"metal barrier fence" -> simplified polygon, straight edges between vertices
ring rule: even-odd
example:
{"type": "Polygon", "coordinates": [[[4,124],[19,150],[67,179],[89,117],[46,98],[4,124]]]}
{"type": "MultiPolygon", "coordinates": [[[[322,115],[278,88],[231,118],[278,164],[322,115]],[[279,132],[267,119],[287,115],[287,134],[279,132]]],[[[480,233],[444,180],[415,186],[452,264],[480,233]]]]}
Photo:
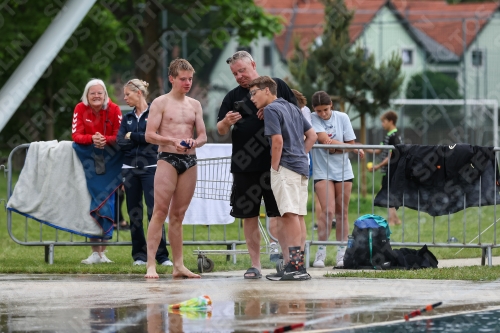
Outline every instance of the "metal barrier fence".
{"type": "MultiPolygon", "coordinates": [[[[496,240],[496,205],[487,209],[483,207],[463,209],[462,218],[457,218],[460,213],[447,216],[447,224],[444,230],[436,230],[436,217],[430,217],[418,209],[409,213],[403,202],[401,209],[401,227],[396,228],[391,238],[391,246],[419,247],[426,245],[430,247],[467,248],[480,248],[483,266],[487,257],[488,266],[492,266],[492,249],[498,247],[496,240]],[[466,217],[471,216],[470,211],[477,209],[477,233],[471,230],[475,222],[468,221],[466,217]],[[429,218],[432,218],[432,229],[430,233],[423,233],[427,228],[429,218]],[[483,230],[482,225],[482,219],[489,219],[492,223],[483,230]],[[458,229],[457,219],[461,221],[458,229]],[[446,240],[441,239],[444,232],[446,240]],[[460,237],[454,237],[458,231],[460,237]],[[489,240],[485,241],[487,235],[489,240]]],[[[55,236],[45,240],[42,224],[37,222],[31,225],[28,218],[24,218],[24,235],[19,240],[12,232],[12,211],[7,211],[7,227],[10,237],[20,245],[45,247],[45,259],[49,264],[53,263],[55,246],[79,246],[102,245],[101,243],[92,243],[82,236],[75,240],[71,233],[68,240],[61,240],[60,234],[69,234],[60,230],[55,230],[55,236]],[[39,229],[38,240],[28,239],[29,232],[33,226],[39,229]]],[[[195,246],[226,246],[228,251],[222,251],[218,254],[226,254],[228,261],[231,254],[242,253],[236,250],[236,246],[246,244],[241,232],[241,220],[229,225],[222,225],[192,226],[192,237],[184,237],[184,244],[195,246]],[[201,240],[197,231],[201,228],[206,232],[206,238],[201,240]],[[228,240],[228,230],[238,236],[228,240]]],[[[202,169],[195,193],[195,197],[217,200],[228,200],[230,193],[232,178],[229,172],[220,179],[211,181],[213,173],[220,173],[227,170],[230,163],[230,156],[221,158],[200,159],[197,166],[202,169]]],[[[368,213],[389,214],[389,207],[381,208],[375,207],[374,202],[378,177],[375,171],[368,173],[371,183],[371,197],[367,195],[371,205],[367,208],[367,199],[362,199],[360,177],[364,162],[375,161],[375,153],[365,154],[364,160],[358,156],[349,160],[354,164],[353,169],[355,184],[351,191],[350,205],[357,202],[356,217],[368,213]]],[[[311,184],[309,197],[312,202],[312,216],[310,232],[305,248],[306,266],[310,261],[310,247],[317,245],[333,246],[338,245],[346,245],[347,241],[318,240],[313,225],[318,220],[315,212],[314,185],[311,184]]],[[[344,151],[358,149],[391,150],[394,146],[366,145],[330,145],[317,145],[313,147],[312,154],[317,154],[319,149],[335,149],[344,151]]],[[[13,149],[9,156],[7,170],[8,175],[7,200],[12,194],[13,168],[12,161],[14,154],[27,151],[29,144],[24,144],[13,149]]],[[[107,243],[108,246],[131,246],[131,241],[120,241],[120,235],[118,231],[115,238],[107,243]]],[[[345,233],[343,220],[344,214],[343,210],[337,223],[337,228],[341,228],[341,234],[345,233]]],[[[348,167],[344,161],[341,167],[343,176],[348,167]]],[[[269,231],[269,222],[266,218],[267,230],[271,238],[276,239],[269,231]]],[[[344,207],[344,186],[342,186],[342,207],[344,207]]],[[[351,231],[354,224],[350,223],[347,232],[351,231]]],[[[495,158],[495,171],[497,168],[497,159],[495,158]]],[[[387,173],[391,173],[389,162],[387,173]]],[[[266,245],[268,240],[263,232],[266,245]]],[[[494,148],[496,154],[500,148],[494,148]]],[[[492,181],[497,182],[496,175],[492,181]]],[[[355,217],[348,219],[354,221],[355,217]]],[[[326,216],[330,215],[327,210],[326,216]]]]}
{"type": "MultiPolygon", "coordinates": [[[[391,246],[420,247],[424,245],[431,247],[439,247],[456,248],[460,251],[465,248],[481,248],[481,264],[485,265],[486,257],[489,266],[492,266],[492,249],[498,247],[496,239],[497,220],[496,213],[496,204],[485,213],[492,223],[486,229],[482,229],[483,214],[481,205],[476,208],[463,208],[461,230],[452,227],[452,221],[461,213],[447,214],[446,241],[437,241],[436,224],[436,217],[432,215],[432,232],[425,238],[421,230],[428,217],[420,209],[420,203],[416,212],[417,216],[417,228],[416,241],[409,241],[408,238],[416,238],[407,236],[407,230],[415,225],[410,226],[411,222],[407,219],[408,212],[404,205],[404,197],[401,209],[401,230],[394,228],[401,236],[396,238],[395,232],[391,237],[391,246]],[[469,231],[471,223],[467,221],[468,212],[477,209],[477,233],[473,234],[469,231]],[[490,241],[483,241],[485,233],[493,226],[493,231],[486,235],[491,237],[490,241]],[[452,230],[462,232],[459,238],[452,236],[452,230]],[[470,236],[474,236],[471,240],[467,241],[470,236]]],[[[367,145],[349,145],[347,149],[345,145],[323,145],[315,144],[312,150],[313,155],[318,153],[318,149],[336,149],[344,152],[355,149],[386,150],[393,150],[395,146],[367,145]]],[[[357,196],[357,216],[376,212],[382,208],[375,208],[374,201],[376,192],[375,187],[375,170],[369,172],[372,181],[371,192],[371,211],[361,212],[360,195],[361,182],[357,181],[357,191],[353,188],[351,192],[357,196]]],[[[311,238],[306,243],[305,253],[307,266],[310,261],[310,245],[335,245],[346,246],[348,241],[315,240],[315,231],[311,223],[311,238]]],[[[361,176],[362,160],[357,154],[356,167],[355,178],[361,176]]],[[[364,161],[376,162],[375,151],[369,154],[365,154],[364,161]]],[[[312,199],[312,220],[317,222],[314,205],[316,200],[312,199]]],[[[496,154],[500,151],[500,147],[494,147],[495,157],[494,169],[497,170],[497,159],[496,154]]],[[[389,187],[390,172],[391,163],[390,162],[387,166],[387,187],[389,187]]],[[[387,207],[383,208],[387,212],[387,218],[389,222],[389,189],[387,195],[387,207]]],[[[310,189],[310,198],[314,198],[314,184],[310,189]]],[[[344,222],[340,220],[341,233],[344,234],[344,222]]],[[[347,165],[342,163],[342,176],[346,171],[347,165]]],[[[344,186],[342,186],[342,205],[344,202],[344,186]]],[[[496,171],[492,182],[497,183],[496,171]]],[[[351,223],[348,231],[352,231],[353,223],[351,223]]],[[[337,228],[340,226],[337,219],[337,228]]],[[[495,190],[495,203],[497,194],[495,190]]],[[[355,217],[349,220],[355,221],[355,217]]],[[[345,215],[343,210],[341,216],[345,215]]]]}
{"type": "MultiPolygon", "coordinates": [[[[48,236],[44,235],[44,228],[43,224],[24,216],[24,234],[18,238],[13,232],[13,215],[19,215],[7,209],[7,228],[9,235],[14,242],[26,246],[45,246],[45,261],[52,265],[54,260],[54,247],[59,246],[81,246],[102,245],[102,243],[95,243],[82,236],[75,236],[71,233],[55,229],[55,234],[51,232],[48,236]],[[32,229],[39,229],[36,239],[28,236],[33,234],[32,229]]],[[[217,200],[228,200],[232,183],[232,175],[228,172],[217,180],[212,180],[214,175],[222,170],[229,170],[230,157],[198,159],[198,169],[201,176],[197,181],[197,185],[194,196],[199,198],[217,200]]],[[[186,235],[187,226],[184,227],[184,244],[194,246],[227,246],[226,260],[230,260],[229,250],[236,252],[236,246],[246,244],[242,234],[242,223],[238,218],[232,225],[212,225],[200,226],[192,225],[192,237],[186,235]],[[206,238],[202,240],[196,238],[199,228],[206,232],[206,238]],[[227,235],[228,230],[232,230],[233,234],[237,233],[237,239],[229,239],[227,235]]],[[[14,148],[9,155],[7,167],[7,202],[13,193],[13,159],[15,154],[26,153],[31,144],[23,144],[14,148]]],[[[107,241],[106,246],[132,246],[131,241],[120,240],[120,224],[117,222],[117,231],[111,240],[107,241]]],[[[237,260],[233,255],[233,261],[237,260]]]]}

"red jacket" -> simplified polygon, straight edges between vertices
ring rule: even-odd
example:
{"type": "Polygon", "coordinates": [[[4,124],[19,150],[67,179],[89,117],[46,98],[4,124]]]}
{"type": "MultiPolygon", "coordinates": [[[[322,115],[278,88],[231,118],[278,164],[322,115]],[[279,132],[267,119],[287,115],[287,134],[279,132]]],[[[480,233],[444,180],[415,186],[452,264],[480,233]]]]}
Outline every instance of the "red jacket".
{"type": "Polygon", "coordinates": [[[122,119],[122,115],[121,111],[117,105],[110,101],[109,101],[107,110],[101,109],[97,114],[90,106],[86,106],[82,101],[75,106],[72,125],[72,137],[73,141],[79,144],[89,145],[93,143],[92,136],[97,132],[98,132],[105,136],[107,144],[112,144],[116,142],[116,138],[120,125],[122,119]],[[107,118],[106,128],[104,128],[104,123],[107,118]]]}

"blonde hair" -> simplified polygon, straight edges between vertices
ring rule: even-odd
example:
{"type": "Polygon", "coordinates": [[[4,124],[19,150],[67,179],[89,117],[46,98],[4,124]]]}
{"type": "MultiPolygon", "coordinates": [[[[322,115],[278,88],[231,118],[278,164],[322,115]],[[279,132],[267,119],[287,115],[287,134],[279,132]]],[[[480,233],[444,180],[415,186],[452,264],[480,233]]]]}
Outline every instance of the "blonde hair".
{"type": "Polygon", "coordinates": [[[195,71],[191,64],[186,60],[181,58],[177,58],[172,61],[171,62],[169,66],[169,76],[176,77],[178,76],[180,70],[181,71],[189,71],[193,72],[194,75],[195,71]]]}
{"type": "Polygon", "coordinates": [[[148,94],[148,90],[149,84],[148,82],[137,79],[131,79],[123,86],[135,92],[139,91],[143,94],[144,98],[147,98],[148,94]]]}
{"type": "Polygon", "coordinates": [[[87,95],[89,90],[91,86],[99,85],[103,87],[105,95],[104,97],[104,101],[102,109],[107,109],[109,101],[109,98],[108,93],[106,87],[104,83],[101,79],[94,79],[96,78],[92,79],[86,84],[81,100],[84,104],[84,105],[88,106],[89,104],[87,95]]]}

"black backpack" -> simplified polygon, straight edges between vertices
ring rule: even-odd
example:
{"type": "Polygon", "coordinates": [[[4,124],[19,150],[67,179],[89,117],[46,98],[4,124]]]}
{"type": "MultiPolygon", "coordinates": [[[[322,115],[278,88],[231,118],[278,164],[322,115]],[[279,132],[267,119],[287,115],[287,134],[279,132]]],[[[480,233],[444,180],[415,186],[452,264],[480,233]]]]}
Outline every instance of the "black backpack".
{"type": "Polygon", "coordinates": [[[389,239],[387,239],[386,228],[382,227],[374,228],[366,228],[362,229],[355,226],[352,235],[354,239],[352,247],[346,249],[344,257],[344,268],[352,269],[363,268],[369,268],[382,269],[394,266],[397,260],[392,250],[389,239]]]}

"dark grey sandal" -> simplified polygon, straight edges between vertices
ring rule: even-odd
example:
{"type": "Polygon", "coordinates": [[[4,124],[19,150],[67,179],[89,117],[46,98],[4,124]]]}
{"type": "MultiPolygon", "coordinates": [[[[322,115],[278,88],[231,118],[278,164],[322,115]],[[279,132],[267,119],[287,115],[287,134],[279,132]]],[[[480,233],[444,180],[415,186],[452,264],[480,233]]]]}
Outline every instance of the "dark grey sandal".
{"type": "Polygon", "coordinates": [[[251,267],[246,271],[244,275],[244,279],[258,279],[262,277],[261,272],[257,269],[255,267],[251,267]],[[249,275],[252,274],[254,275],[249,275]]]}

